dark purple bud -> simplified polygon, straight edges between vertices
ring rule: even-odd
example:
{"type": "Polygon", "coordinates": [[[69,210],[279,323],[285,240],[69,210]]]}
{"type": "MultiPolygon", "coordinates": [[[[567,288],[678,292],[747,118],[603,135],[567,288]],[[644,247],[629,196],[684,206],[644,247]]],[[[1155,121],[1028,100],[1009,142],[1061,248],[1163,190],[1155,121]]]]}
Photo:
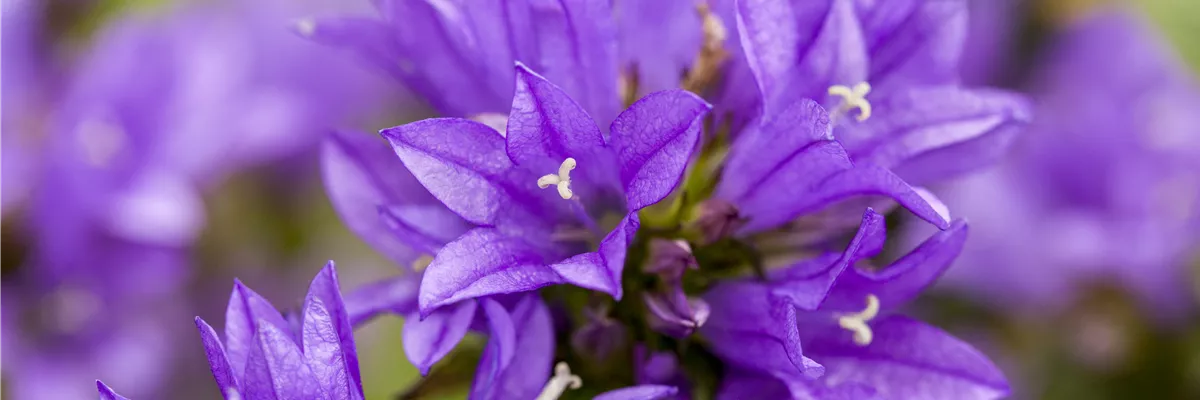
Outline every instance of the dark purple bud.
{"type": "Polygon", "coordinates": [[[636,382],[639,384],[665,384],[669,383],[677,377],[680,372],[678,360],[674,354],[669,352],[651,352],[643,346],[638,346],[635,350],[635,358],[636,382]]]}
{"type": "Polygon", "coordinates": [[[731,203],[718,199],[710,199],[698,204],[699,213],[692,226],[699,231],[703,244],[710,244],[732,235],[744,222],[740,216],[738,209],[731,203]]]}
{"type": "Polygon", "coordinates": [[[707,302],[698,298],[688,298],[677,282],[671,286],[669,293],[647,293],[643,295],[649,312],[647,320],[651,327],[658,332],[670,336],[680,338],[687,337],[706,322],[710,314],[710,308],[707,302]]]}
{"type": "Polygon", "coordinates": [[[607,316],[607,307],[599,310],[584,309],[588,321],[585,325],[574,332],[571,338],[571,345],[575,352],[591,359],[602,360],[626,345],[628,340],[628,332],[626,327],[618,321],[612,319],[607,316]]]}
{"type": "Polygon", "coordinates": [[[678,281],[686,269],[698,270],[698,264],[691,252],[691,248],[686,241],[655,238],[650,241],[650,256],[649,261],[644,267],[645,272],[662,276],[667,281],[678,281]]]}
{"type": "Polygon", "coordinates": [[[668,351],[653,352],[640,345],[634,349],[635,382],[640,385],[665,385],[679,388],[680,392],[675,396],[665,399],[688,399],[692,398],[690,390],[692,386],[685,374],[676,355],[668,351]]]}

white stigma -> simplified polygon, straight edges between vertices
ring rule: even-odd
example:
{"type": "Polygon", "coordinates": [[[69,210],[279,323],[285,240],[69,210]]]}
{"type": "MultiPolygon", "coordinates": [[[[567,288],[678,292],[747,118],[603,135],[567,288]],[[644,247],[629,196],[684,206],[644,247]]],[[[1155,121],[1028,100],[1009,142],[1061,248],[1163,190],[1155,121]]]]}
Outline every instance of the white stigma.
{"type": "Polygon", "coordinates": [[[850,87],[839,85],[831,86],[828,90],[829,94],[841,97],[843,101],[841,108],[842,111],[849,111],[857,108],[860,112],[856,119],[860,122],[870,118],[872,110],[870,102],[865,98],[871,90],[870,84],[866,82],[862,82],[850,87]]]}
{"type": "Polygon", "coordinates": [[[579,389],[582,385],[582,381],[579,376],[571,374],[570,368],[566,362],[560,362],[556,364],[554,374],[547,383],[541,393],[537,396],[536,400],[556,400],[568,389],[579,389]]]}
{"type": "Polygon", "coordinates": [[[294,25],[298,33],[303,36],[307,38],[312,37],[316,30],[316,21],[312,18],[303,18],[295,21],[294,25]]]}
{"type": "Polygon", "coordinates": [[[553,174],[548,174],[539,178],[537,181],[538,187],[544,189],[552,185],[556,186],[559,194],[563,199],[572,199],[573,193],[570,188],[570,172],[575,168],[577,164],[575,159],[569,157],[563,161],[558,170],[557,175],[553,174]]]}
{"type": "Polygon", "coordinates": [[[860,346],[865,346],[870,344],[873,339],[873,333],[871,329],[866,323],[877,316],[880,305],[879,299],[873,294],[868,294],[866,298],[867,304],[865,309],[860,312],[844,315],[838,318],[839,325],[843,328],[853,332],[853,336],[854,342],[860,346]]]}

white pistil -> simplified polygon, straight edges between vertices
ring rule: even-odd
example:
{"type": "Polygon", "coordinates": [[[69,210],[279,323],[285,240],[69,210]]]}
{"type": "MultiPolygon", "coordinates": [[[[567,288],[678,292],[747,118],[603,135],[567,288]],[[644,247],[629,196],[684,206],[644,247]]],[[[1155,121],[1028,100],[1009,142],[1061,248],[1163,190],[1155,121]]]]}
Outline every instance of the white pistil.
{"type": "Polygon", "coordinates": [[[547,383],[542,391],[535,400],[556,400],[568,389],[579,389],[582,385],[582,381],[579,376],[571,374],[570,368],[566,362],[560,362],[556,364],[554,374],[547,383]]]}
{"type": "Polygon", "coordinates": [[[862,82],[850,87],[839,85],[832,86],[827,90],[830,95],[838,96],[844,99],[840,111],[849,111],[857,108],[860,112],[856,118],[860,122],[870,118],[872,110],[870,102],[865,98],[871,90],[870,84],[866,82],[862,82]]]}
{"type": "Polygon", "coordinates": [[[569,157],[563,161],[558,170],[557,175],[553,174],[548,174],[539,178],[537,181],[538,187],[544,189],[552,185],[556,186],[559,194],[562,198],[568,200],[573,197],[573,193],[570,188],[570,172],[575,168],[577,164],[575,159],[569,157]]]}
{"type": "Polygon", "coordinates": [[[879,299],[873,294],[868,294],[866,298],[867,304],[865,309],[860,312],[844,315],[838,318],[839,325],[843,328],[853,332],[853,336],[854,342],[860,346],[865,346],[870,344],[873,339],[873,333],[871,329],[867,324],[870,320],[877,316],[880,306],[879,299]]]}

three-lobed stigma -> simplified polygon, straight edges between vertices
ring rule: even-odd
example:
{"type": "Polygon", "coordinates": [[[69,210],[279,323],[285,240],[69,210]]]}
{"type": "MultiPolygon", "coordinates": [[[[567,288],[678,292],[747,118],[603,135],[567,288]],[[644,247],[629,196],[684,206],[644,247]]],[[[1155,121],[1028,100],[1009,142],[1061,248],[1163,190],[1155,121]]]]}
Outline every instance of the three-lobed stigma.
{"type": "Polygon", "coordinates": [[[870,83],[865,82],[861,82],[851,87],[840,85],[833,85],[828,90],[828,94],[840,97],[843,99],[841,110],[846,111],[858,109],[860,113],[855,117],[859,122],[864,121],[871,117],[872,109],[870,102],[865,98],[871,91],[870,83]]]}
{"type": "Polygon", "coordinates": [[[579,389],[582,385],[582,379],[578,376],[571,373],[569,365],[565,362],[560,362],[556,364],[554,371],[555,373],[546,384],[541,393],[537,396],[536,400],[557,400],[567,389],[579,389]]]}
{"type": "Polygon", "coordinates": [[[573,193],[570,187],[570,173],[577,165],[575,158],[567,157],[559,167],[557,174],[548,174],[541,177],[537,180],[538,187],[544,189],[552,185],[556,186],[559,194],[562,198],[568,200],[573,198],[573,193]]]}
{"type": "Polygon", "coordinates": [[[854,341],[858,346],[865,346],[870,344],[873,339],[873,332],[867,323],[877,316],[880,308],[880,302],[877,296],[869,293],[866,297],[866,308],[860,312],[843,315],[838,318],[838,322],[841,327],[852,332],[854,341]]]}

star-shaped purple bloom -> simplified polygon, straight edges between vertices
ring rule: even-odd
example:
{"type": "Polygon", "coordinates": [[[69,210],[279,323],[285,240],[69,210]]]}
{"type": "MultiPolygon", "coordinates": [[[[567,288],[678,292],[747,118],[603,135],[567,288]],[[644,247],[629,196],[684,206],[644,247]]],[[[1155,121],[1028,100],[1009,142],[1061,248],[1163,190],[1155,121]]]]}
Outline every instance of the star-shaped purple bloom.
{"type": "MultiPolygon", "coordinates": [[[[993,164],[1004,152],[1012,137],[1028,122],[1030,113],[1025,100],[1018,95],[991,89],[968,89],[959,85],[957,71],[966,31],[966,2],[929,0],[858,2],[850,0],[827,0],[814,3],[784,0],[745,0],[737,2],[735,13],[745,66],[739,61],[730,66],[730,83],[737,85],[725,89],[724,96],[743,101],[717,102],[719,106],[758,104],[757,111],[766,119],[787,112],[797,98],[813,99],[830,111],[834,127],[833,135],[855,162],[891,169],[910,183],[923,184],[993,164]],[[760,93],[747,93],[751,74],[760,93]]],[[[732,110],[746,119],[755,113],[756,107],[732,110]]]]}
{"type": "Polygon", "coordinates": [[[679,90],[658,92],[640,100],[618,116],[610,126],[611,138],[605,136],[589,115],[562,90],[522,65],[517,65],[517,89],[506,132],[497,132],[484,124],[464,119],[430,119],[382,131],[406,166],[431,193],[462,218],[479,226],[443,247],[425,272],[419,302],[422,313],[465,299],[531,290],[552,284],[569,283],[621,297],[620,277],[627,247],[639,225],[637,211],[662,199],[675,188],[698,140],[699,122],[709,106],[694,95],[679,90]]]}
{"type": "Polygon", "coordinates": [[[958,220],[891,265],[873,272],[855,264],[880,252],[884,241],[883,217],[869,209],[856,236],[841,254],[830,253],[771,272],[766,282],[740,281],[722,283],[704,296],[713,307],[710,322],[701,329],[712,350],[738,371],[723,383],[721,398],[737,398],[753,392],[768,397],[792,395],[798,397],[863,398],[869,394],[884,399],[927,398],[963,399],[970,398],[996,398],[1008,392],[1007,382],[995,366],[977,350],[935,328],[892,313],[912,299],[939,276],[961,250],[966,237],[966,224],[958,220]]]}
{"type": "MultiPolygon", "coordinates": [[[[310,398],[333,399],[362,399],[363,395],[354,340],[348,316],[338,285],[336,270],[332,261],[313,278],[303,306],[303,315],[298,324],[289,323],[268,301],[240,282],[235,283],[226,314],[225,334],[223,340],[207,322],[197,316],[196,322],[213,375],[225,399],[295,399],[310,398]]],[[[103,384],[98,384],[102,395],[117,396],[103,384]]]]}

